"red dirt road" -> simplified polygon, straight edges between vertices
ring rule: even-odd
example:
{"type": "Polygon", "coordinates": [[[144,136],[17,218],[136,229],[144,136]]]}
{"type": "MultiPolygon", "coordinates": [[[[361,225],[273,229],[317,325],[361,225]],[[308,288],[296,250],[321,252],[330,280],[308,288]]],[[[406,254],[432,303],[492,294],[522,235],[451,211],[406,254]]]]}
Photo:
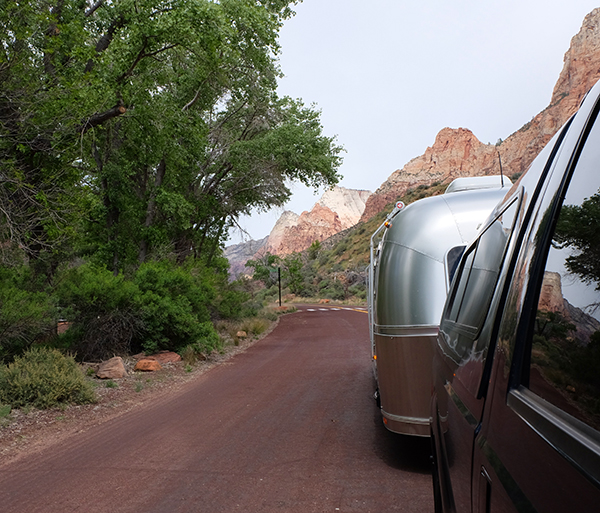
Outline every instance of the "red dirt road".
{"type": "Polygon", "coordinates": [[[428,441],[394,436],[383,428],[374,399],[366,312],[349,309],[302,307],[298,312],[284,316],[275,331],[252,347],[186,385],[177,394],[76,435],[51,448],[0,467],[0,511],[8,513],[43,513],[92,512],[96,513],[271,512],[433,512],[432,490],[428,462],[428,441]]]}

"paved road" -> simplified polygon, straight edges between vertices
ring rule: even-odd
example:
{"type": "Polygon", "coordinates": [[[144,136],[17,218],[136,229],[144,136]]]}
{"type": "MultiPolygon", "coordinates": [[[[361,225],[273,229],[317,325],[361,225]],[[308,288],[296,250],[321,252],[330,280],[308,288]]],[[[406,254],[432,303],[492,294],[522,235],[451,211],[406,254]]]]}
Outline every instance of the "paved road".
{"type": "Polygon", "coordinates": [[[92,512],[96,513],[257,512],[433,512],[427,441],[396,436],[384,430],[372,396],[373,382],[370,365],[366,312],[360,310],[304,307],[297,312],[283,317],[278,327],[265,339],[186,386],[177,395],[70,438],[53,449],[0,467],[0,511],[10,513],[92,512]]]}

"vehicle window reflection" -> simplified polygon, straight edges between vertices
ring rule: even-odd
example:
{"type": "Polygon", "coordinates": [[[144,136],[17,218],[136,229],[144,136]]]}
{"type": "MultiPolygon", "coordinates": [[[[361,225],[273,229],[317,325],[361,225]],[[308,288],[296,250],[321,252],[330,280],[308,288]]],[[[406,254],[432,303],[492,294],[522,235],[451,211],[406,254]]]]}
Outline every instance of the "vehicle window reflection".
{"type": "MultiPolygon", "coordinates": [[[[570,414],[600,430],[600,174],[595,168],[593,173],[575,172],[561,209],[551,243],[541,286],[533,334],[529,386],[530,390],[570,414]]],[[[599,149],[588,143],[578,164],[579,169],[593,162],[600,162],[599,149]]]]}
{"type": "Polygon", "coordinates": [[[448,320],[452,322],[452,326],[445,324],[442,328],[444,338],[452,354],[452,359],[457,363],[474,358],[482,362],[480,357],[486,346],[481,344],[473,345],[485,320],[493,293],[495,289],[507,246],[512,230],[517,209],[518,201],[515,200],[490,224],[479,238],[475,246],[471,247],[463,260],[447,316],[448,320]],[[474,356],[475,351],[480,354],[474,356]]]}

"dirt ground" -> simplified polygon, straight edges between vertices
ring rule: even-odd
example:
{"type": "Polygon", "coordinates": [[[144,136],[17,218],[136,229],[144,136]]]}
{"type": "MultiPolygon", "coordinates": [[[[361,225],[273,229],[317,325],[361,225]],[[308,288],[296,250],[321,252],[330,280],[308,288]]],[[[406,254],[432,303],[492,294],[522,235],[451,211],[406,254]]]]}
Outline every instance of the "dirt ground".
{"type": "Polygon", "coordinates": [[[191,366],[182,361],[163,364],[162,370],[154,372],[132,372],[136,361],[133,357],[123,358],[129,374],[125,378],[114,380],[103,380],[91,378],[95,382],[98,401],[94,404],[82,405],[66,405],[62,407],[45,410],[32,409],[28,410],[13,409],[7,417],[0,418],[0,465],[9,463],[27,454],[41,450],[75,433],[85,431],[93,426],[109,421],[144,404],[158,399],[167,394],[174,394],[183,384],[195,379],[212,368],[225,362],[235,355],[243,351],[270,333],[279,322],[275,321],[260,337],[250,337],[240,341],[238,346],[228,344],[222,353],[214,353],[205,361],[200,361],[191,366]]]}

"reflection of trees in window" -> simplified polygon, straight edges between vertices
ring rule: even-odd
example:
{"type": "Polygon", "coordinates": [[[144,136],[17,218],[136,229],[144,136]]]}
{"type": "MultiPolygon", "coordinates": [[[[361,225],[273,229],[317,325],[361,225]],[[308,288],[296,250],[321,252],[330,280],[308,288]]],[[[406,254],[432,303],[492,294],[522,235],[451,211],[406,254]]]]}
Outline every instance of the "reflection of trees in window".
{"type": "Polygon", "coordinates": [[[597,193],[583,201],[581,205],[566,205],[562,207],[553,240],[558,250],[567,247],[575,248],[577,254],[566,257],[565,266],[570,272],[579,276],[586,283],[590,284],[595,283],[596,290],[600,290],[600,194],[597,193]]]}
{"type": "Polygon", "coordinates": [[[558,312],[538,310],[536,317],[532,351],[532,363],[539,371],[544,380],[559,393],[554,392],[541,385],[532,374],[530,387],[533,391],[577,417],[599,429],[600,421],[600,330],[593,333],[588,344],[582,345],[581,341],[574,337],[576,326],[558,312]],[[578,406],[575,408],[565,408],[567,403],[578,406]]]}
{"type": "MultiPolygon", "coordinates": [[[[530,388],[536,393],[600,430],[600,322],[572,304],[563,296],[560,274],[546,268],[536,316],[532,350],[532,371],[530,378],[530,388]],[[538,369],[541,381],[533,369],[538,369]]],[[[566,271],[591,290],[600,291],[600,191],[577,205],[563,205],[553,237],[551,252],[569,249],[563,260],[566,271]]],[[[596,302],[591,307],[597,308],[600,303],[596,302]]]]}

